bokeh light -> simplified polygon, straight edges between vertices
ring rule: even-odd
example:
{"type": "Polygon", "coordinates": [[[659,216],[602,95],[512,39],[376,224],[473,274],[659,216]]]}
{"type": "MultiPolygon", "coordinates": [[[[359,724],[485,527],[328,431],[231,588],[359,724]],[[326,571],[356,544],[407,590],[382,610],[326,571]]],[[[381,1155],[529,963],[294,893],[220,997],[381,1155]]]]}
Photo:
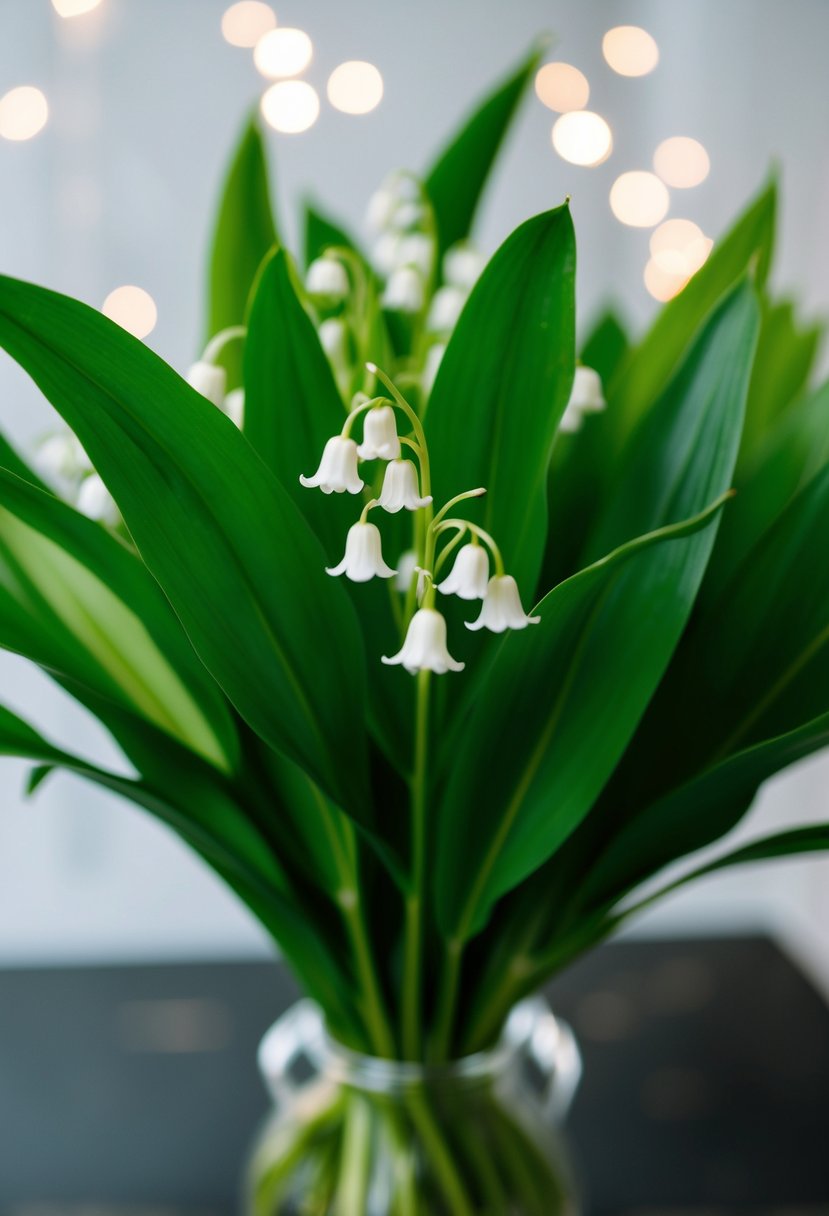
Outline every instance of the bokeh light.
{"type": "Polygon", "coordinates": [[[705,262],[713,246],[711,239],[705,236],[697,224],[690,220],[681,218],[672,218],[659,225],[651,235],[649,244],[652,259],[659,268],[669,274],[689,276],[697,271],[705,262]]]}
{"type": "Polygon", "coordinates": [[[654,168],[659,177],[669,186],[677,188],[690,188],[698,185],[706,179],[710,170],[710,159],[704,146],[698,141],[690,137],[673,136],[660,143],[654,154],[654,168]]]}
{"type": "Polygon", "coordinates": [[[293,134],[301,133],[309,129],[317,119],[320,109],[319,97],[315,89],[304,81],[280,81],[269,87],[262,96],[260,107],[264,118],[271,127],[280,133],[293,134]]]}
{"type": "Polygon", "coordinates": [[[141,339],[145,337],[154,329],[157,319],[157,308],[152,296],[142,288],[132,285],[125,285],[112,290],[104,301],[101,312],[137,338],[141,339]]]}
{"type": "Polygon", "coordinates": [[[655,299],[663,303],[670,300],[682,291],[689,279],[689,275],[676,274],[663,270],[653,258],[647,262],[644,272],[644,282],[647,290],[655,299]]]}
{"type": "Polygon", "coordinates": [[[276,26],[276,17],[270,6],[257,0],[240,0],[225,11],[221,20],[222,35],[228,43],[236,47],[253,48],[266,33],[276,26]]]}
{"type": "Polygon", "coordinates": [[[659,223],[664,217],[668,209],[670,201],[669,193],[663,182],[652,173],[645,171],[632,171],[621,174],[615,181],[610,192],[610,205],[613,213],[620,222],[633,227],[651,227],[659,223]]]}
{"type": "Polygon", "coordinates": [[[363,61],[348,61],[339,65],[330,75],[327,85],[327,95],[332,106],[344,113],[355,115],[365,114],[375,109],[382,99],[384,87],[381,73],[373,64],[363,61]]]}
{"type": "Polygon", "coordinates": [[[580,110],[562,114],[556,121],[552,130],[552,143],[557,153],[565,160],[573,164],[583,166],[596,166],[606,160],[611,153],[613,144],[611,131],[609,125],[600,115],[590,111],[580,110]]]}
{"type": "Polygon", "coordinates": [[[48,105],[45,96],[41,90],[33,86],[20,86],[10,90],[0,100],[0,137],[14,141],[23,141],[32,138],[42,130],[48,119],[48,105]]]}
{"type": "Polygon", "coordinates": [[[647,74],[655,68],[659,60],[659,49],[654,39],[646,30],[636,26],[620,26],[609,30],[604,36],[602,43],[602,49],[606,62],[618,74],[630,77],[639,77],[647,74]]]}
{"type": "Polygon", "coordinates": [[[561,113],[584,109],[589,99],[590,90],[587,78],[579,69],[565,62],[553,62],[543,65],[537,72],[535,78],[535,91],[540,101],[551,110],[561,113]]]}
{"type": "Polygon", "coordinates": [[[87,14],[100,6],[103,0],[52,0],[52,6],[55,11],[60,17],[69,19],[87,14]]]}
{"type": "Polygon", "coordinates": [[[271,78],[280,78],[296,76],[306,68],[310,62],[313,54],[313,45],[307,33],[300,29],[286,27],[274,29],[264,34],[256,44],[254,52],[254,64],[264,76],[271,78]]]}

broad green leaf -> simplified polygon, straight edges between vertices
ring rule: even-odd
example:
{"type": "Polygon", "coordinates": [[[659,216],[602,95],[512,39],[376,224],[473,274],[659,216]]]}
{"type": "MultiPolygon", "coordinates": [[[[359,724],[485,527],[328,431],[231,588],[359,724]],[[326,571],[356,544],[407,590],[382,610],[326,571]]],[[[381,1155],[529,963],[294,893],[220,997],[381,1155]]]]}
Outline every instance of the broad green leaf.
{"type": "Polygon", "coordinates": [[[739,463],[736,478],[737,497],[733,507],[724,518],[701,593],[704,600],[708,601],[718,595],[748,552],[782,512],[797,492],[807,484],[829,460],[829,382],[785,413],[770,430],[751,461],[746,463],[741,472],[739,463]]]}
{"type": "Polygon", "coordinates": [[[34,471],[30,465],[26,463],[16,450],[5,438],[0,431],[0,467],[5,468],[19,477],[43,490],[48,489],[41,479],[34,471]]]}
{"type": "Polygon", "coordinates": [[[425,185],[435,211],[441,255],[454,244],[468,237],[483,190],[496,157],[522,97],[533,79],[546,46],[538,44],[517,68],[467,119],[445,148],[426,176],[425,185]]]}
{"type": "Polygon", "coordinates": [[[711,541],[705,527],[722,504],[721,500],[695,518],[637,538],[553,589],[536,608],[541,623],[503,640],[460,735],[437,814],[437,904],[439,921],[446,936],[465,940],[483,927],[494,902],[544,863],[584,817],[617,762],[665,666],[687,617],[711,541]]]}
{"type": "Polygon", "coordinates": [[[175,831],[191,847],[222,877],[273,935],[311,993],[350,1031],[349,1000],[350,975],[340,967],[339,956],[324,944],[323,935],[287,885],[283,873],[261,836],[214,780],[205,787],[206,800],[185,809],[157,793],[148,782],[118,776],[52,745],[18,716],[0,704],[0,755],[18,756],[72,772],[142,807],[175,831]]]}
{"type": "Polygon", "coordinates": [[[581,908],[606,907],[659,870],[683,856],[706,847],[733,829],[746,813],[762,783],[781,770],[829,744],[829,710],[798,729],[751,746],[708,769],[645,808],[611,838],[602,854],[577,885],[577,906],[581,908]]]}
{"type": "Polygon", "coordinates": [[[621,458],[610,484],[610,495],[586,549],[589,561],[643,532],[686,517],[724,490],[723,476],[730,482],[736,459],[751,368],[757,339],[758,321],[756,300],[749,284],[744,282],[727,296],[708,321],[671,384],[641,422],[621,458]]]}
{"type": "Polygon", "coordinates": [[[362,721],[364,679],[362,645],[354,613],[343,590],[324,571],[325,555],[290,499],[232,423],[140,343],[85,305],[40,288],[0,278],[0,342],[22,365],[73,428],[117,502],[140,553],[174,607],[198,655],[241,714],[264,739],[304,767],[344,809],[365,821],[370,812],[366,772],[366,741],[362,721]]]}
{"type": "Polygon", "coordinates": [[[328,248],[335,247],[358,250],[354,240],[343,227],[321,211],[311,200],[306,200],[304,206],[304,236],[303,243],[305,269],[328,248]]]}
{"type": "Polygon", "coordinates": [[[543,553],[546,528],[546,474],[558,423],[567,403],[573,376],[575,243],[569,208],[565,205],[526,221],[506,240],[488,264],[466,304],[439,368],[425,420],[432,461],[432,486],[437,506],[459,492],[481,486],[488,492],[471,517],[491,532],[502,549],[508,572],[515,576],[525,595],[531,595],[543,553]]]}
{"type": "Polygon", "coordinates": [[[746,409],[746,423],[740,459],[742,465],[763,443],[780,416],[794,403],[806,387],[815,360],[822,331],[818,325],[802,329],[796,319],[794,306],[789,300],[774,304],[765,300],[762,307],[760,335],[746,409]]]}
{"type": "MultiPolygon", "coordinates": [[[[689,616],[714,541],[714,527],[683,542],[636,549],[636,560],[605,559],[555,588],[538,606],[541,623],[505,640],[477,696],[458,745],[439,818],[442,828],[438,896],[444,928],[465,933],[481,925],[495,900],[541,866],[584,819],[620,759],[667,666],[689,616]]],[[[614,496],[614,511],[601,521],[596,544],[622,545],[639,531],[650,534],[692,516],[728,488],[736,459],[757,325],[756,304],[746,284],[731,294],[712,317],[673,383],[633,437],[614,496]]]]}
{"type": "Polygon", "coordinates": [[[177,619],[140,560],[112,535],[55,498],[0,467],[0,542],[46,614],[41,628],[55,634],[55,618],[103,673],[111,692],[113,684],[120,701],[222,769],[232,768],[237,754],[235,731],[223,696],[194,653],[177,619]]]}
{"type": "MultiPolygon", "coordinates": [[[[272,210],[264,145],[256,119],[251,119],[245,128],[228,171],[220,201],[210,253],[206,342],[224,328],[245,324],[250,294],[260,263],[278,239],[272,210]]],[[[219,359],[228,371],[228,386],[231,390],[241,385],[241,349],[239,343],[230,343],[219,359]]]]}
{"type": "Polygon", "coordinates": [[[609,308],[599,316],[583,345],[579,358],[582,364],[596,371],[604,384],[608,384],[631,348],[630,338],[620,318],[615,309],[609,308]]]}

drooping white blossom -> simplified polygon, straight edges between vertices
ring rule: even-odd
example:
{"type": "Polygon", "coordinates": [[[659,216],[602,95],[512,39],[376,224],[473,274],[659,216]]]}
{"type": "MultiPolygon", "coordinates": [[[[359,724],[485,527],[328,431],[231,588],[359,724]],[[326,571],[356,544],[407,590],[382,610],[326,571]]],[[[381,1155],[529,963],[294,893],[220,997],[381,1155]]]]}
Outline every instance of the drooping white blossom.
{"type": "Polygon", "coordinates": [[[466,302],[467,294],[459,288],[447,285],[439,288],[435,293],[432,299],[427,318],[427,328],[431,333],[440,334],[449,334],[454,328],[466,302]]]}
{"type": "Polygon", "coordinates": [[[417,471],[413,462],[403,459],[390,461],[387,465],[380,497],[378,501],[380,506],[389,513],[396,513],[403,509],[414,510],[427,506],[432,500],[431,496],[420,497],[417,471]]]}
{"type": "Polygon", "coordinates": [[[381,299],[382,306],[387,310],[405,313],[417,313],[422,309],[425,297],[425,289],[423,277],[419,271],[412,266],[404,266],[392,270],[384,288],[381,299]]]}
{"type": "Polygon", "coordinates": [[[517,585],[515,579],[509,575],[496,575],[489,580],[480,615],[475,622],[466,622],[467,628],[474,631],[484,628],[496,633],[500,633],[508,629],[521,629],[530,624],[538,624],[541,618],[537,616],[528,616],[523,610],[517,585]]]}
{"type": "Polygon", "coordinates": [[[98,474],[93,472],[83,480],[79,489],[76,504],[79,511],[90,519],[109,524],[114,524],[118,522],[119,516],[118,508],[103,481],[98,474]]]}
{"type": "Polygon", "coordinates": [[[347,492],[355,495],[362,490],[364,483],[358,473],[358,460],[356,441],[338,434],[328,440],[324,449],[318,470],[311,476],[300,475],[299,479],[302,485],[308,488],[319,487],[325,494],[347,492]]]}
{"type": "Polygon", "coordinates": [[[606,407],[600,376],[594,369],[579,365],[575,370],[572,389],[566,408],[559,424],[559,430],[565,433],[574,433],[581,429],[584,414],[603,411],[606,407]]]}
{"type": "Polygon", "coordinates": [[[306,289],[309,295],[324,301],[335,303],[344,300],[349,292],[349,282],[347,273],[341,262],[335,258],[323,255],[310,263],[306,276],[306,289]]]}
{"type": "Polygon", "coordinates": [[[219,408],[223,408],[226,394],[227,375],[224,368],[205,360],[198,360],[188,370],[186,376],[187,383],[209,401],[219,408]]]}
{"type": "Polygon", "coordinates": [[[462,671],[465,664],[457,661],[448,653],[446,621],[440,612],[430,608],[421,608],[414,615],[409,625],[404,643],[400,651],[392,657],[382,656],[382,662],[387,665],[403,665],[411,675],[421,670],[427,670],[440,674],[450,671],[462,671]]]}
{"type": "Polygon", "coordinates": [[[421,380],[424,392],[428,395],[432,389],[442,360],[446,350],[446,343],[436,343],[428,348],[424,364],[421,380]]]}
{"type": "Polygon", "coordinates": [[[395,576],[397,572],[386,564],[382,555],[381,534],[376,526],[368,522],[358,522],[349,529],[346,540],[345,554],[341,562],[333,568],[327,568],[327,574],[334,576],[344,575],[350,580],[356,582],[366,582],[376,576],[386,578],[395,576]]]}
{"type": "Polygon", "coordinates": [[[469,543],[462,546],[457,555],[451,571],[447,577],[437,586],[437,590],[446,595],[453,594],[464,600],[483,599],[487,593],[489,578],[489,558],[486,549],[480,544],[469,543]]]}
{"type": "Polygon", "coordinates": [[[398,266],[411,266],[417,269],[424,278],[429,276],[431,272],[434,253],[434,241],[428,234],[419,232],[403,236],[400,240],[396,250],[396,261],[398,266]]]}
{"type": "Polygon", "coordinates": [[[358,455],[365,460],[381,459],[388,461],[400,458],[401,446],[397,432],[394,408],[387,405],[370,409],[364,416],[363,442],[358,446],[358,455]]]}
{"type": "Polygon", "coordinates": [[[244,415],[245,393],[243,388],[240,387],[232,390],[225,397],[221,407],[222,410],[240,430],[243,425],[244,415]]]}
{"type": "Polygon", "coordinates": [[[350,369],[349,331],[347,323],[341,317],[329,317],[322,321],[318,330],[319,340],[337,376],[347,374],[350,369]]]}
{"type": "Polygon", "coordinates": [[[444,256],[443,265],[443,272],[446,283],[469,293],[479,277],[485,265],[485,257],[472,246],[466,243],[458,243],[450,248],[444,256]]]}
{"type": "Polygon", "coordinates": [[[418,566],[418,558],[415,550],[411,549],[403,552],[398,560],[396,577],[394,586],[398,592],[405,593],[409,590],[410,585],[418,566]]]}

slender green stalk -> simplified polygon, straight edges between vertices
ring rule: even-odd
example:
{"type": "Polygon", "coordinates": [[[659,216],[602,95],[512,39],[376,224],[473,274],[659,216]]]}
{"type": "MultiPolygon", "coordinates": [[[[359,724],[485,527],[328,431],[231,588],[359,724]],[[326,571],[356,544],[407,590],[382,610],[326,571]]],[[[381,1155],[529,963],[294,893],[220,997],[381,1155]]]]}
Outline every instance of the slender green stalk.
{"type": "Polygon", "coordinates": [[[411,785],[411,820],[412,854],[411,885],[406,898],[406,914],[402,1006],[402,1042],[404,1055],[412,1060],[420,1057],[422,1036],[422,993],[423,907],[425,895],[426,809],[426,794],[428,758],[430,671],[420,671],[417,675],[414,766],[411,785]]]}
{"type": "Polygon", "coordinates": [[[477,1216],[467,1193],[451,1152],[429,1106],[424,1093],[419,1088],[413,1088],[407,1096],[407,1105],[414,1125],[426,1152],[435,1178],[443,1191],[451,1216],[477,1216]]]}
{"type": "Polygon", "coordinates": [[[366,1211],[366,1201],[370,1179],[371,1157],[371,1111],[365,1098],[360,1095],[352,1094],[347,1097],[345,1130],[343,1136],[340,1174],[335,1203],[336,1216],[355,1216],[366,1211]]]}

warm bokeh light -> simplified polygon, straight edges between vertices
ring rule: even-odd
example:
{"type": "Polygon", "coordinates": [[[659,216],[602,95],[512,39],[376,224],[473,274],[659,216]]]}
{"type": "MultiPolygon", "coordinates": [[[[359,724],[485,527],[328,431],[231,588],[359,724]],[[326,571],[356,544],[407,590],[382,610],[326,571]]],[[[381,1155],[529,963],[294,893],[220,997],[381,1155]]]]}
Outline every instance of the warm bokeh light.
{"type": "Polygon", "coordinates": [[[586,76],[577,68],[565,62],[554,62],[543,65],[538,71],[535,78],[535,91],[540,101],[551,110],[562,113],[584,109],[589,99],[590,88],[586,76]]]}
{"type": "Polygon", "coordinates": [[[330,75],[327,85],[327,95],[332,106],[344,113],[355,115],[365,114],[376,108],[383,96],[383,80],[380,72],[373,64],[363,61],[348,61],[339,65],[330,75]]]}
{"type": "Polygon", "coordinates": [[[41,90],[32,86],[22,86],[11,89],[0,100],[0,137],[14,141],[22,141],[30,139],[39,133],[47,122],[49,110],[45,96],[41,90]]]}
{"type": "Polygon", "coordinates": [[[132,285],[124,285],[113,290],[105,299],[101,312],[137,338],[141,339],[145,337],[154,329],[157,319],[157,309],[153,298],[142,288],[132,285]]]}
{"type": "Polygon", "coordinates": [[[268,5],[257,0],[241,0],[228,8],[222,16],[221,27],[223,36],[227,42],[236,47],[249,48],[255,47],[264,34],[276,26],[276,17],[272,9],[268,5]]]}
{"type": "Polygon", "coordinates": [[[254,52],[254,64],[264,76],[271,78],[291,77],[303,72],[310,62],[313,54],[313,45],[307,33],[300,29],[287,27],[274,29],[266,33],[256,44],[254,52]]]}
{"type": "Polygon", "coordinates": [[[653,260],[660,269],[668,273],[688,276],[696,272],[705,262],[713,246],[711,239],[705,236],[697,224],[687,219],[675,218],[666,221],[654,230],[650,238],[650,251],[653,260]]]}
{"type": "Polygon", "coordinates": [[[71,18],[83,15],[99,7],[103,0],[52,0],[52,5],[56,13],[63,18],[71,18]]]}
{"type": "Polygon", "coordinates": [[[707,178],[710,168],[710,161],[707,151],[701,143],[692,137],[676,136],[667,139],[660,143],[654,154],[654,168],[659,177],[669,186],[679,188],[690,188],[698,185],[707,178]]]}
{"type": "Polygon", "coordinates": [[[616,218],[626,225],[637,227],[652,227],[663,219],[668,209],[670,201],[669,194],[664,184],[652,173],[645,171],[631,171],[622,174],[615,180],[610,192],[610,206],[616,218]]]}
{"type": "Polygon", "coordinates": [[[688,281],[689,275],[676,274],[663,270],[653,258],[647,262],[644,272],[644,282],[647,290],[655,299],[661,302],[668,302],[684,288],[688,281]]]}
{"type": "Polygon", "coordinates": [[[263,95],[260,103],[263,116],[268,124],[278,132],[292,134],[304,132],[312,126],[319,115],[320,105],[318,94],[312,86],[302,81],[282,81],[269,87],[263,95]]]}
{"type": "Polygon", "coordinates": [[[582,110],[564,113],[556,121],[552,130],[552,142],[557,153],[565,160],[573,164],[583,166],[595,166],[606,160],[612,151],[613,142],[610,127],[602,117],[594,112],[582,110]]]}
{"type": "Polygon", "coordinates": [[[659,60],[659,50],[654,38],[645,30],[636,26],[620,26],[609,30],[604,36],[602,43],[602,51],[609,66],[620,75],[635,77],[646,75],[656,67],[659,60]]]}

